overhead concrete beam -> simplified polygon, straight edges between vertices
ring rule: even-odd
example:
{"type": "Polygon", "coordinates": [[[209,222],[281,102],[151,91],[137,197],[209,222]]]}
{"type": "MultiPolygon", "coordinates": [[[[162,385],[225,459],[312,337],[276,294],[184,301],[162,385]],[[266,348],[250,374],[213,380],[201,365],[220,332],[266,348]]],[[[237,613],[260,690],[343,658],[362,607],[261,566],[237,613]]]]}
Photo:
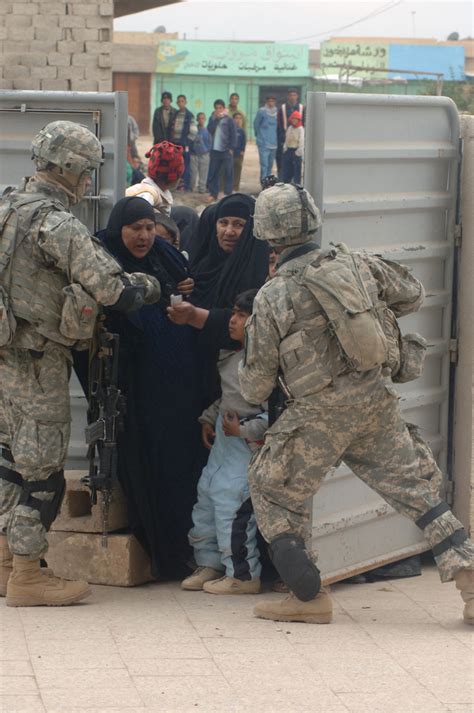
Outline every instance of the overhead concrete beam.
{"type": "Polygon", "coordinates": [[[129,15],[163,6],[171,4],[176,4],[182,0],[114,0],[114,17],[116,18],[129,15]]]}

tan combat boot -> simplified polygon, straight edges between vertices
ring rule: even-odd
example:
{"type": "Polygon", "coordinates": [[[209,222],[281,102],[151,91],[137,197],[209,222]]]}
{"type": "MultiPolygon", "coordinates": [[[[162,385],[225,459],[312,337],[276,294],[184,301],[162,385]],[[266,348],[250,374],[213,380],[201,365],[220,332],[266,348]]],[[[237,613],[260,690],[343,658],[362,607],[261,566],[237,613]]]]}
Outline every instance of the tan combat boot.
{"type": "Polygon", "coordinates": [[[184,590],[197,591],[201,591],[205,583],[218,578],[222,576],[222,572],[214,569],[210,567],[200,566],[189,576],[181,582],[181,588],[184,590]]]}
{"type": "Polygon", "coordinates": [[[5,598],[6,594],[8,580],[13,569],[13,558],[8,545],[7,537],[4,535],[0,535],[0,596],[5,598]]]}
{"type": "Polygon", "coordinates": [[[86,581],[68,581],[54,576],[50,570],[46,576],[42,573],[39,560],[31,560],[24,556],[13,556],[13,570],[8,582],[6,596],[6,605],[14,607],[39,606],[60,606],[69,605],[79,601],[90,595],[91,591],[86,581]]]}
{"type": "Polygon", "coordinates": [[[247,581],[225,576],[218,579],[206,583],[203,585],[203,589],[206,593],[228,595],[243,594],[260,594],[260,579],[246,580],[247,581]]]}
{"type": "Polygon", "coordinates": [[[265,601],[260,603],[255,606],[254,611],[255,616],[276,621],[313,623],[320,624],[329,624],[332,620],[332,603],[329,594],[325,589],[321,589],[315,598],[306,602],[297,599],[292,592],[285,599],[278,601],[265,601]]]}
{"type": "Polygon", "coordinates": [[[454,577],[457,589],[460,590],[462,598],[465,603],[463,615],[465,622],[474,626],[474,569],[461,569],[454,577]]]}

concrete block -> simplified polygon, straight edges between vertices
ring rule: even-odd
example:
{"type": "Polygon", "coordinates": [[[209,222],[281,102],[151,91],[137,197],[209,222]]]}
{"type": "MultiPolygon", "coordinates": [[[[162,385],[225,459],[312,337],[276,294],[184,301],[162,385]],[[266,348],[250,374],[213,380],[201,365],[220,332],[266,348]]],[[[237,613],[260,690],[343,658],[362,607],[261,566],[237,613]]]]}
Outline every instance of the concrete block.
{"type": "Polygon", "coordinates": [[[98,91],[98,81],[91,79],[86,79],[82,80],[78,80],[71,83],[71,91],[89,91],[94,92],[98,91]]]}
{"type": "Polygon", "coordinates": [[[22,49],[25,49],[23,42],[35,39],[35,29],[32,25],[31,27],[12,27],[8,28],[8,38],[12,41],[22,42],[22,49]]]}
{"type": "Polygon", "coordinates": [[[52,25],[51,27],[37,27],[31,28],[34,32],[34,39],[45,42],[50,42],[54,41],[58,42],[63,39],[63,29],[52,25]]]}
{"type": "Polygon", "coordinates": [[[73,28],[71,31],[73,41],[78,41],[82,42],[89,41],[99,41],[99,31],[97,28],[91,29],[87,29],[83,28],[79,29],[73,28]]]}
{"type": "MultiPolygon", "coordinates": [[[[52,525],[52,530],[75,532],[102,533],[101,496],[99,492],[97,505],[92,505],[90,497],[90,489],[80,481],[85,474],[81,471],[65,471],[66,491],[59,515],[52,525]]],[[[109,510],[109,531],[113,532],[127,527],[128,523],[126,501],[118,483],[113,491],[113,498],[109,510]]]]}
{"type": "Polygon", "coordinates": [[[113,88],[112,75],[109,80],[103,80],[98,82],[98,91],[101,92],[109,92],[113,91],[113,88]]]}
{"type": "Polygon", "coordinates": [[[41,90],[58,91],[65,91],[69,90],[69,85],[67,80],[51,79],[46,79],[41,82],[41,90]]]}
{"type": "Polygon", "coordinates": [[[86,67],[85,70],[85,79],[89,79],[97,81],[101,81],[108,80],[111,74],[110,68],[86,67]]]}
{"type": "Polygon", "coordinates": [[[35,16],[40,13],[40,7],[39,3],[35,2],[19,2],[16,0],[14,6],[15,14],[22,15],[26,15],[35,16]]]}
{"type": "Polygon", "coordinates": [[[93,5],[82,2],[78,2],[76,1],[70,5],[72,13],[72,15],[77,16],[81,16],[86,17],[91,15],[95,15],[97,12],[97,8],[95,4],[93,5]]]}
{"type": "Polygon", "coordinates": [[[47,80],[45,79],[56,79],[58,76],[58,72],[57,67],[51,66],[43,66],[39,67],[31,67],[31,76],[35,78],[47,80]]]}
{"type": "Polygon", "coordinates": [[[5,52],[2,58],[2,63],[7,67],[11,67],[22,64],[22,55],[17,53],[5,52]]]}
{"type": "Polygon", "coordinates": [[[86,18],[81,16],[73,15],[68,15],[64,16],[59,16],[59,26],[65,28],[85,28],[86,24],[86,18]]]}
{"type": "Polygon", "coordinates": [[[11,90],[14,88],[13,85],[13,80],[0,79],[0,90],[11,90]]]}
{"type": "Polygon", "coordinates": [[[19,79],[13,80],[13,86],[10,88],[17,90],[41,90],[41,80],[37,78],[30,77],[26,79],[19,79]]]}
{"type": "Polygon", "coordinates": [[[59,17],[55,16],[45,16],[41,15],[35,15],[32,19],[32,23],[34,27],[43,28],[49,28],[58,27],[59,23],[59,17]]]}
{"type": "Polygon", "coordinates": [[[18,65],[7,65],[4,69],[4,78],[13,80],[26,78],[30,76],[30,68],[24,66],[18,65]]]}
{"type": "Polygon", "coordinates": [[[74,82],[84,79],[84,68],[80,67],[75,67],[69,66],[63,67],[59,66],[58,69],[58,79],[61,78],[70,80],[74,82]]]}
{"type": "Polygon", "coordinates": [[[108,536],[107,548],[102,547],[102,536],[98,534],[51,532],[48,534],[49,548],[46,558],[49,565],[57,575],[69,579],[84,579],[91,583],[115,586],[134,586],[151,581],[150,562],[148,556],[135,537],[130,534],[112,534],[108,536]]]}
{"type": "Polygon", "coordinates": [[[48,16],[60,16],[66,14],[66,4],[58,0],[54,2],[41,2],[41,11],[43,15],[48,16]]]}
{"type": "Polygon", "coordinates": [[[99,42],[87,41],[85,44],[86,52],[90,53],[101,54],[99,53],[106,54],[112,52],[112,42],[99,42]]]}
{"type": "Polygon", "coordinates": [[[94,16],[86,18],[86,28],[106,28],[113,29],[113,17],[99,17],[94,16]]]}
{"type": "Polygon", "coordinates": [[[5,16],[5,26],[11,28],[26,28],[32,26],[32,20],[31,16],[27,15],[23,15],[17,14],[15,6],[15,13],[5,16]]]}
{"type": "Polygon", "coordinates": [[[79,54],[73,54],[71,62],[73,66],[79,66],[86,67],[97,66],[97,55],[79,54]]]}
{"type": "Polygon", "coordinates": [[[100,54],[98,58],[98,64],[99,68],[108,68],[112,66],[112,59],[110,54],[100,54]]]}
{"type": "Polygon", "coordinates": [[[29,50],[33,52],[38,52],[47,54],[56,51],[57,47],[57,42],[54,40],[36,40],[36,39],[29,42],[29,50]]]}
{"type": "Polygon", "coordinates": [[[62,40],[57,42],[56,48],[59,53],[67,54],[73,56],[76,54],[80,57],[84,52],[84,43],[70,40],[62,40]]]}
{"type": "Polygon", "coordinates": [[[101,43],[110,42],[112,41],[112,32],[110,29],[106,28],[102,28],[98,30],[99,36],[98,38],[101,43]]]}
{"type": "Polygon", "coordinates": [[[8,35],[8,32],[6,27],[0,26],[0,40],[2,40],[7,39],[8,35]]]}
{"type": "Polygon", "coordinates": [[[46,56],[41,53],[26,53],[21,55],[20,63],[25,66],[34,67],[42,67],[46,66],[47,60],[46,56]]]}
{"type": "Polygon", "coordinates": [[[52,66],[61,67],[66,67],[70,66],[71,62],[71,58],[69,55],[63,54],[56,52],[50,52],[47,57],[47,61],[48,65],[52,66]]]}
{"type": "Polygon", "coordinates": [[[99,4],[99,12],[100,16],[105,17],[113,16],[114,14],[114,6],[112,1],[108,1],[110,2],[103,2],[99,4]]]}

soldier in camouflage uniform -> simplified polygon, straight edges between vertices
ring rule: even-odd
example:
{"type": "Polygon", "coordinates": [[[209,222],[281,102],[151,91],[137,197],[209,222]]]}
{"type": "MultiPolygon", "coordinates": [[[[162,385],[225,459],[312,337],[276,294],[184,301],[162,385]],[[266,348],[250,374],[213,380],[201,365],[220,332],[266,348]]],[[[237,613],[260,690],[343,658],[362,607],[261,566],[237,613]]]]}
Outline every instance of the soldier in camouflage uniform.
{"type": "Polygon", "coordinates": [[[270,557],[290,591],[290,596],[281,602],[263,602],[254,609],[257,616],[277,620],[329,623],[333,615],[329,594],[322,588],[315,557],[306,550],[304,542],[310,519],[308,501],[317,491],[325,474],[342,460],[397,511],[413,519],[431,545],[443,583],[455,579],[465,602],[464,619],[474,624],[474,545],[439,494],[439,472],[427,447],[415,432],[413,440],[399,410],[397,394],[383,367],[389,356],[388,343],[381,327],[386,306],[398,317],[419,309],[424,295],[422,285],[401,265],[372,256],[338,250],[323,251],[312,238],[320,224],[320,214],[310,195],[301,187],[279,184],[259,194],[255,211],[255,236],[269,241],[280,256],[276,276],[263,286],[255,300],[253,313],[246,327],[246,350],[239,372],[242,394],[249,401],[261,403],[269,397],[281,374],[291,396],[286,410],[267,431],[264,444],[251,463],[249,473],[250,491],[259,527],[269,546],[270,557]]]}
{"type": "Polygon", "coordinates": [[[103,149],[97,138],[86,127],[67,121],[49,123],[35,138],[32,145],[37,172],[23,186],[6,194],[0,203],[0,533],[0,591],[9,606],[64,605],[81,600],[90,593],[87,583],[61,580],[39,565],[47,549],[46,534],[58,512],[65,487],[64,468],[70,433],[70,409],[68,384],[71,367],[71,347],[86,347],[92,334],[99,304],[127,312],[159,299],[160,287],[157,281],[139,273],[127,275],[71,212],[69,207],[80,201],[91,184],[91,173],[103,163],[103,149]]]}

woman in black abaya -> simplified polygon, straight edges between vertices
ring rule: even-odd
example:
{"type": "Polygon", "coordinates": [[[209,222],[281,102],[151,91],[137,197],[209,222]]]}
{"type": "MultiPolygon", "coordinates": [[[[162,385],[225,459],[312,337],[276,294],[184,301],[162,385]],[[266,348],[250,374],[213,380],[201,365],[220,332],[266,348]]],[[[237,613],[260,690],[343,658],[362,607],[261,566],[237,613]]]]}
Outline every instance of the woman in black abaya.
{"type": "Polygon", "coordinates": [[[126,272],[142,272],[153,275],[159,280],[162,288],[162,298],[158,304],[144,306],[135,315],[125,316],[111,311],[107,312],[107,328],[120,334],[120,386],[126,397],[125,428],[119,436],[119,477],[128,503],[131,529],[150,554],[153,576],[179,577],[188,572],[185,565],[191,554],[186,534],[191,526],[191,512],[196,496],[196,484],[206,458],[200,439],[200,426],[197,420],[201,410],[198,388],[199,379],[196,354],[196,334],[191,328],[182,329],[171,323],[165,312],[171,294],[189,295],[193,285],[185,258],[170,244],[155,236],[155,220],[153,208],[142,198],[123,198],[114,206],[102,238],[104,246],[120,263],[126,272]]]}
{"type": "Polygon", "coordinates": [[[216,397],[215,367],[219,350],[237,348],[237,344],[229,338],[228,326],[235,297],[245,290],[262,287],[269,270],[269,251],[267,243],[253,238],[253,216],[255,201],[250,195],[236,193],[222,199],[219,203],[211,205],[202,213],[197,232],[192,243],[191,264],[195,286],[188,302],[168,308],[168,315],[175,324],[192,326],[199,330],[198,343],[203,408],[209,405],[216,397]]]}

